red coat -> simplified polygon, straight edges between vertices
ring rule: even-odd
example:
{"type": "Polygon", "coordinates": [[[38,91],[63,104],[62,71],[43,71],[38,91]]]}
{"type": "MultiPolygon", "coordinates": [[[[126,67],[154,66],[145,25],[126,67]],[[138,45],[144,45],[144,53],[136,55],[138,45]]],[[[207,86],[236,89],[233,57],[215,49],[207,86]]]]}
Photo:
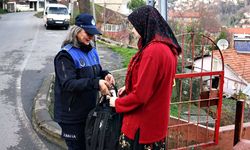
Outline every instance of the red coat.
{"type": "Polygon", "coordinates": [[[173,80],[176,72],[177,61],[177,57],[173,53],[167,45],[160,42],[152,42],[142,51],[142,55],[139,63],[137,63],[132,73],[132,91],[122,98],[118,98],[115,102],[115,108],[118,113],[124,113],[123,123],[122,128],[122,132],[129,138],[133,140],[137,130],[140,129],[140,136],[139,143],[143,144],[152,143],[160,140],[167,136],[167,131],[168,127],[170,106],[170,102],[172,91],[173,80]]]}

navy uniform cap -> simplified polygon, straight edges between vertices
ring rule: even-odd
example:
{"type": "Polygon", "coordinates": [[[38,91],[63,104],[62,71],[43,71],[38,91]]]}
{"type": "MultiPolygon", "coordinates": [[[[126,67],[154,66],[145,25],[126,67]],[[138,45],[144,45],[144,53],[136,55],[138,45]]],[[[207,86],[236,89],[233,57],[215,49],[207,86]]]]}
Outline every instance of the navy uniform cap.
{"type": "Polygon", "coordinates": [[[79,15],[75,18],[75,25],[76,25],[82,28],[88,33],[92,35],[98,34],[101,35],[101,32],[96,28],[96,24],[94,19],[92,15],[85,13],[83,13],[79,15]]]}

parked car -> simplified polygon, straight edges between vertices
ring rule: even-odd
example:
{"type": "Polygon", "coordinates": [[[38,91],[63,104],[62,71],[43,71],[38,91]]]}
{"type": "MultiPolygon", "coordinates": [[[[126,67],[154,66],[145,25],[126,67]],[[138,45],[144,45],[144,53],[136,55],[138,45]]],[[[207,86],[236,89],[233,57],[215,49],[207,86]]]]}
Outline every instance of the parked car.
{"type": "Polygon", "coordinates": [[[45,8],[43,17],[46,29],[53,26],[61,27],[65,27],[66,31],[68,29],[70,20],[70,14],[68,9],[67,6],[60,4],[50,4],[46,5],[46,8],[45,8]]]}

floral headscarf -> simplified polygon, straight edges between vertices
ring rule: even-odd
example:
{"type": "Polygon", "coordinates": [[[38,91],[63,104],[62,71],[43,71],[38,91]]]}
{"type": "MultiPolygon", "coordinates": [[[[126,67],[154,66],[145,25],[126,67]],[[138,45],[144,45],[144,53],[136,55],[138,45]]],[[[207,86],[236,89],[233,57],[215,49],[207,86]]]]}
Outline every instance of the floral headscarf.
{"type": "Polygon", "coordinates": [[[168,24],[161,15],[156,8],[155,8],[151,6],[147,5],[142,7],[141,7],[131,13],[128,17],[128,19],[140,35],[141,37],[139,45],[141,46],[141,50],[153,40],[160,41],[166,44],[171,48],[169,49],[175,49],[179,55],[181,52],[181,48],[178,43],[171,29],[168,24]]]}
{"type": "Polygon", "coordinates": [[[132,88],[132,82],[131,84],[132,75],[132,71],[135,65],[140,60],[143,49],[150,43],[154,41],[162,42],[163,43],[169,46],[169,47],[173,53],[173,54],[178,55],[181,53],[181,48],[178,43],[171,29],[168,24],[161,15],[156,8],[148,5],[139,8],[131,13],[128,17],[128,19],[139,34],[141,36],[138,42],[138,46],[139,50],[131,60],[128,69],[125,83],[126,87],[126,91],[127,93],[131,92],[132,88]]]}

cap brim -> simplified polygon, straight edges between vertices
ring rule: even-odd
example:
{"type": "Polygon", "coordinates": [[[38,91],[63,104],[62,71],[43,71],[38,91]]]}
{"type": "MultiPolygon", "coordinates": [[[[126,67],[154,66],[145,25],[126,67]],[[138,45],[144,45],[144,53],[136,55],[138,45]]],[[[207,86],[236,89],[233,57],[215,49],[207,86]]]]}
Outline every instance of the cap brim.
{"type": "Polygon", "coordinates": [[[95,28],[83,28],[86,32],[92,35],[102,35],[102,33],[95,28]]]}

